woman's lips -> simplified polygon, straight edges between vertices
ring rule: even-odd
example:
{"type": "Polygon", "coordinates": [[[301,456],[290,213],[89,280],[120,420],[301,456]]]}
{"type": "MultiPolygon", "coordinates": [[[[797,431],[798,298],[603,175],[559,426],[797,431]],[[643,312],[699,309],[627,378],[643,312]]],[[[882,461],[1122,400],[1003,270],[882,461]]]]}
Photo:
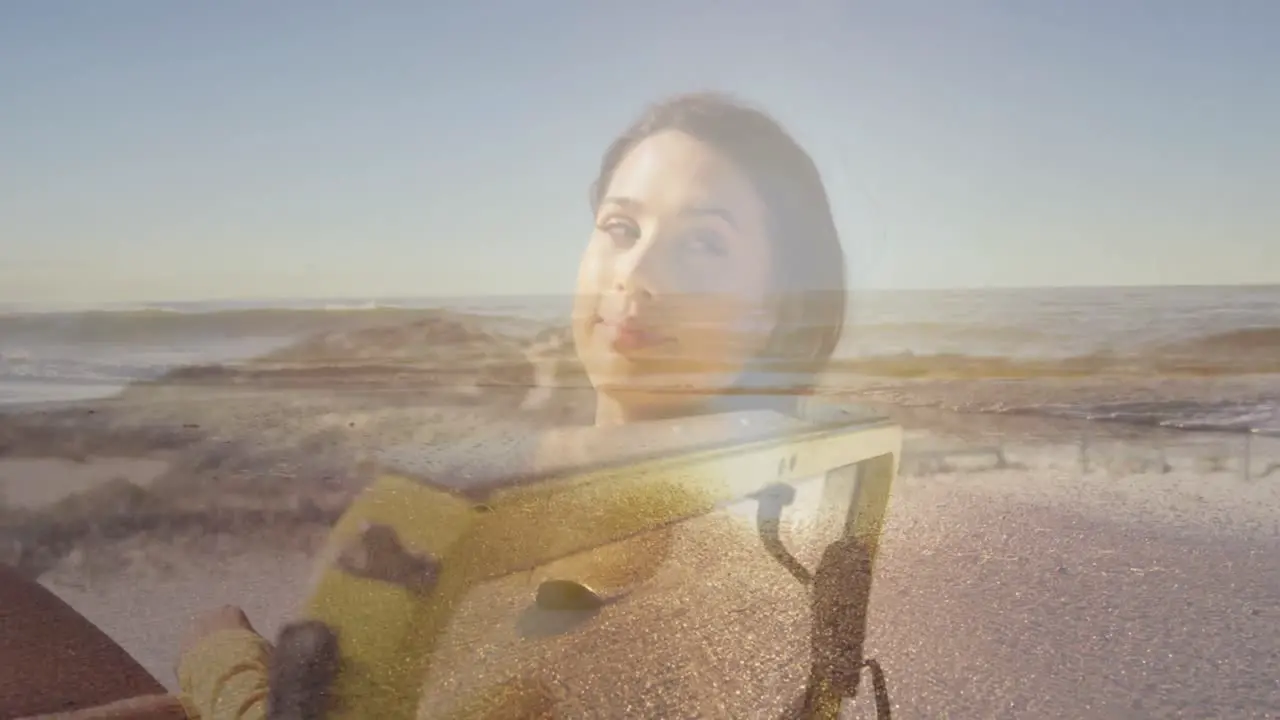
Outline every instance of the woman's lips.
{"type": "Polygon", "coordinates": [[[670,338],[656,331],[642,322],[630,319],[619,321],[612,321],[599,319],[600,324],[606,331],[610,346],[613,350],[622,354],[633,353],[669,343],[670,338]]]}

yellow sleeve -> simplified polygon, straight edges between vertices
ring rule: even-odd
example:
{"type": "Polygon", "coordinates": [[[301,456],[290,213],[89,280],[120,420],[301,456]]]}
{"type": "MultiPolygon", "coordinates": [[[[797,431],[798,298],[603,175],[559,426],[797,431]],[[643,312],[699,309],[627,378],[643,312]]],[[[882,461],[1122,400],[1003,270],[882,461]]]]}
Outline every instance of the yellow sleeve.
{"type": "Polygon", "coordinates": [[[234,629],[218,631],[206,637],[188,651],[179,661],[178,676],[182,701],[191,720],[265,720],[268,685],[269,646],[263,638],[249,630],[234,629]]]}

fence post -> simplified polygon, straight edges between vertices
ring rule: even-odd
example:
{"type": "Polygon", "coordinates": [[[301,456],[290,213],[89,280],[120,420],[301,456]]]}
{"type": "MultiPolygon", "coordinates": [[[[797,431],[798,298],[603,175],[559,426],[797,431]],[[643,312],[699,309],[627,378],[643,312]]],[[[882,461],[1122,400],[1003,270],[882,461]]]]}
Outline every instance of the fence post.
{"type": "Polygon", "coordinates": [[[1082,473],[1087,475],[1090,471],[1089,466],[1088,452],[1089,444],[1089,435],[1087,431],[1081,433],[1080,442],[1080,458],[1082,473]]]}
{"type": "Polygon", "coordinates": [[[1243,479],[1245,483],[1250,482],[1251,478],[1251,465],[1252,437],[1253,433],[1249,432],[1245,434],[1244,443],[1245,448],[1243,463],[1243,479]]]}

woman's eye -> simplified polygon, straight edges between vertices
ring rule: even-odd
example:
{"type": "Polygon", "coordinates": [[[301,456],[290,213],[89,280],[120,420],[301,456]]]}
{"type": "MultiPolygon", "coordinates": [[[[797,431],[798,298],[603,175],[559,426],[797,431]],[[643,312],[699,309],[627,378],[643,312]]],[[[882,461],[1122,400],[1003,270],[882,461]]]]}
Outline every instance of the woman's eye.
{"type": "Polygon", "coordinates": [[[635,243],[639,238],[640,233],[638,228],[634,224],[624,220],[615,219],[606,221],[598,226],[611,237],[615,244],[621,247],[629,247],[635,243]]]}
{"type": "Polygon", "coordinates": [[[688,246],[695,252],[718,256],[724,255],[726,251],[726,245],[723,238],[717,233],[710,231],[698,231],[690,234],[688,241],[688,246]]]}

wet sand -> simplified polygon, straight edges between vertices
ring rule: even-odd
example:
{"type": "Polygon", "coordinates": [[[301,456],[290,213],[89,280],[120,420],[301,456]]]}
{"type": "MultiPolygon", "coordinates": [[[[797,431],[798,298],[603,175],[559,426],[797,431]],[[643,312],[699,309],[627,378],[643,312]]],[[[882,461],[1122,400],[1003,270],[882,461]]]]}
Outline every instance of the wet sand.
{"type": "Polygon", "coordinates": [[[0,505],[25,509],[40,509],[114,481],[125,481],[145,488],[169,470],[168,462],[161,457],[105,457],[91,457],[78,460],[63,458],[16,458],[0,459],[0,505]]]}

